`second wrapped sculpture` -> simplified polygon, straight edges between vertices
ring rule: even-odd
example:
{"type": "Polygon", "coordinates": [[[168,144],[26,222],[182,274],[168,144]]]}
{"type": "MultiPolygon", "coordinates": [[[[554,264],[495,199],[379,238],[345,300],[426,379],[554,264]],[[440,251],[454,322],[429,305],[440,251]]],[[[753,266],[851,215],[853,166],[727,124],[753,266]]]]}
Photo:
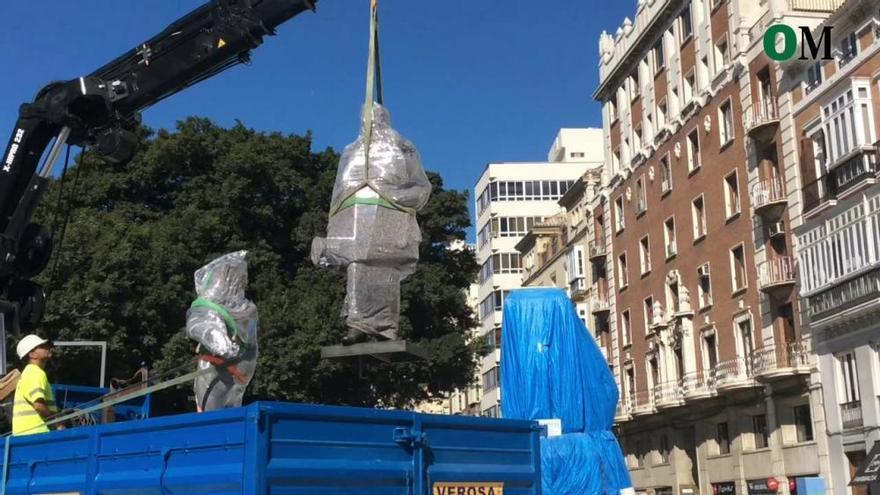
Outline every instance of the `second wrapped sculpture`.
{"type": "MultiPolygon", "coordinates": [[[[314,238],[311,249],[312,262],[319,266],[345,269],[347,273],[347,291],[342,313],[350,330],[344,342],[353,343],[371,336],[391,340],[397,340],[400,300],[400,282],[415,271],[422,237],[415,215],[429,200],[431,186],[415,146],[392,128],[388,111],[381,105],[375,103],[372,107],[372,133],[362,130],[357,140],[345,148],[341,157],[333,190],[326,238],[314,238]]],[[[367,122],[361,129],[371,128],[367,122]]]]}

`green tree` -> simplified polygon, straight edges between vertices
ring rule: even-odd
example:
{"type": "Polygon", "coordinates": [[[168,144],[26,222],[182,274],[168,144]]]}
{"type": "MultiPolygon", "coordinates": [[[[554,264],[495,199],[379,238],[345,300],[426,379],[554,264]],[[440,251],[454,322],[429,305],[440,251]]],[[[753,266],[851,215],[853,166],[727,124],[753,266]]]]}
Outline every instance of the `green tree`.
{"type": "MultiPolygon", "coordinates": [[[[467,384],[473,375],[479,345],[468,340],[475,321],[464,295],[478,268],[471,252],[447,250],[448,243],[464,239],[469,222],[466,193],[445,189],[439,175],[429,174],[434,189],[431,201],[418,216],[424,237],[418,271],[402,284],[401,336],[422,343],[431,356],[427,361],[392,365],[327,362],[320,359],[320,346],[337,344],[346,329],[339,315],[344,295],[344,274],[313,267],[308,256],[312,237],[324,234],[338,156],[332,149],[312,152],[311,137],[256,132],[239,124],[227,130],[199,117],[179,122],[176,131],[143,132],[141,150],[129,164],[111,166],[87,151],[67,175],[64,198],[59,204],[59,181],[53,182],[36,216],[44,225],[65,224],[56,217],[58,211],[70,211],[63,244],[39,279],[50,292],[49,307],[40,331],[57,340],[107,340],[110,346],[109,376],[128,376],[144,361],[161,374],[191,361],[194,347],[183,335],[186,310],[194,297],[192,272],[220,254],[241,249],[249,250],[249,295],[258,305],[261,319],[260,364],[248,398],[336,404],[401,407],[467,384]]],[[[65,350],[56,362],[56,381],[86,383],[95,380],[85,353],[65,350]]],[[[191,410],[188,385],[160,397],[167,410],[191,410]]]]}

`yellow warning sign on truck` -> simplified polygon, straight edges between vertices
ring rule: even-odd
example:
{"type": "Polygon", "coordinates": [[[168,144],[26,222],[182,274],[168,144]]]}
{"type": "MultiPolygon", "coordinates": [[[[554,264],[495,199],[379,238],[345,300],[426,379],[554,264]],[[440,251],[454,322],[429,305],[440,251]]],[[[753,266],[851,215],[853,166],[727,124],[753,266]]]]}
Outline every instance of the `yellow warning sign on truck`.
{"type": "Polygon", "coordinates": [[[432,495],[503,495],[503,483],[499,482],[471,483],[473,482],[436,482],[433,486],[432,495]]]}

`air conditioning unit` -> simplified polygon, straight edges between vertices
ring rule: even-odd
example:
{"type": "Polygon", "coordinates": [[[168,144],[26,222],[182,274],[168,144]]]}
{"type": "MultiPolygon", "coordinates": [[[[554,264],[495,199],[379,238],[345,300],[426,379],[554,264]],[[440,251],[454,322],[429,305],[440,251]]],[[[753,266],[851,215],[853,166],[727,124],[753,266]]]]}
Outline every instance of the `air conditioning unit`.
{"type": "Polygon", "coordinates": [[[664,178],[661,182],[661,191],[664,192],[671,190],[671,181],[668,179],[664,178]]]}
{"type": "Polygon", "coordinates": [[[672,242],[667,245],[667,256],[672,256],[677,254],[677,244],[674,242],[672,242]]]}
{"type": "Polygon", "coordinates": [[[699,277],[702,278],[709,278],[710,276],[710,265],[707,263],[698,267],[697,272],[699,277]]]}
{"type": "Polygon", "coordinates": [[[771,224],[769,228],[769,234],[770,238],[785,237],[784,222],[776,222],[771,224]]]}

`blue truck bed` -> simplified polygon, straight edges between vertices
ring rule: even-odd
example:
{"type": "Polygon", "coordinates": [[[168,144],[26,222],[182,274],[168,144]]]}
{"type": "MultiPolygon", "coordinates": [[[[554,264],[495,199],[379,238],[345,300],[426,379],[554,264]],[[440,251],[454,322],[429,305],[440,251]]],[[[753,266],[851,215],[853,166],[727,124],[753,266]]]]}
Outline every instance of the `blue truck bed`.
{"type": "Polygon", "coordinates": [[[245,495],[330,494],[369,495],[422,494],[459,495],[541,495],[539,431],[533,422],[419,414],[411,412],[260,402],[242,408],[133,421],[13,438],[9,444],[6,493],[10,495],[57,494],[105,495],[124,494],[236,494],[245,495]]]}

